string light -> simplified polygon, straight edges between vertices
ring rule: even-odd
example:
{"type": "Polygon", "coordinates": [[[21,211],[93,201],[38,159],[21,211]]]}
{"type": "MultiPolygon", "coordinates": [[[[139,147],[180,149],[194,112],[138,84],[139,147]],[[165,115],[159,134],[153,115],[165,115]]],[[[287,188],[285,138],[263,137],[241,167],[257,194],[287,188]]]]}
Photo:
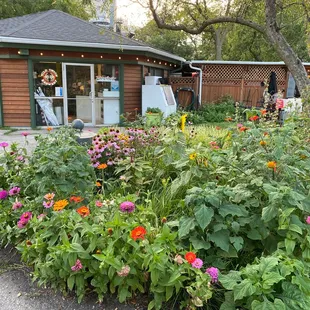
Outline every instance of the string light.
{"type": "Polygon", "coordinates": [[[43,56],[43,53],[41,51],[40,55],[43,56]]]}
{"type": "Polygon", "coordinates": [[[82,53],[81,57],[84,58],[84,55],[82,53]]]}

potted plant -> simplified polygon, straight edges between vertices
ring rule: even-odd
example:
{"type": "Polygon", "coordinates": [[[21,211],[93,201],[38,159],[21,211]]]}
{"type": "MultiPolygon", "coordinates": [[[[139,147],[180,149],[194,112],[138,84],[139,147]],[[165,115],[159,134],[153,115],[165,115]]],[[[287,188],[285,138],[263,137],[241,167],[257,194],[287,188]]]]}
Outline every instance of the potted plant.
{"type": "Polygon", "coordinates": [[[162,121],[163,113],[160,109],[161,108],[154,108],[148,107],[146,111],[146,126],[149,127],[156,126],[160,126],[162,121]]]}

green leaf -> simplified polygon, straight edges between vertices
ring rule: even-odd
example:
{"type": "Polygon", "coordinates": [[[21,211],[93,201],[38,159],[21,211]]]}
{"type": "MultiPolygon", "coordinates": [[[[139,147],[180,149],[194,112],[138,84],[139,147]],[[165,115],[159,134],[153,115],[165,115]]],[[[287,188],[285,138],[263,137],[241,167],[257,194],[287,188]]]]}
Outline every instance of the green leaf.
{"type": "Polygon", "coordinates": [[[285,278],[282,276],[277,272],[267,272],[269,273],[264,273],[262,277],[263,281],[262,285],[263,287],[263,289],[267,290],[273,286],[274,284],[279,282],[285,278]]]}
{"type": "Polygon", "coordinates": [[[296,232],[297,233],[302,235],[302,230],[298,225],[294,224],[290,224],[289,226],[289,230],[292,231],[296,232]]]}
{"type": "Polygon", "coordinates": [[[301,310],[310,309],[310,300],[309,296],[305,296],[298,288],[297,286],[289,282],[284,282],[283,281],[282,286],[283,292],[282,290],[281,298],[286,306],[288,310],[301,310]]]}
{"type": "Polygon", "coordinates": [[[239,300],[244,298],[250,296],[255,293],[256,290],[252,283],[249,279],[245,279],[247,280],[243,280],[240,284],[235,285],[234,290],[234,301],[239,300]]]}
{"type": "Polygon", "coordinates": [[[198,237],[193,236],[191,237],[189,238],[191,239],[189,239],[191,243],[195,250],[198,250],[203,249],[208,250],[211,246],[212,245],[208,242],[204,240],[200,239],[196,238],[198,237]]]}
{"type": "Polygon", "coordinates": [[[229,231],[227,230],[222,230],[214,233],[209,236],[210,241],[214,242],[216,246],[220,248],[224,251],[228,252],[229,250],[230,243],[229,238],[229,231]]]}
{"type": "Polygon", "coordinates": [[[228,216],[226,215],[240,216],[244,216],[244,217],[248,216],[248,212],[247,211],[244,207],[232,204],[226,204],[228,205],[224,205],[220,206],[219,210],[219,214],[224,217],[228,216]]]}
{"type": "Polygon", "coordinates": [[[270,272],[274,267],[278,265],[278,258],[274,257],[270,256],[272,257],[263,257],[259,265],[259,270],[262,275],[265,273],[270,272]]]}
{"type": "Polygon", "coordinates": [[[180,219],[179,232],[178,230],[179,238],[181,239],[189,234],[189,232],[195,228],[196,224],[196,222],[194,218],[190,217],[187,218],[183,217],[180,219]]]}
{"type": "Polygon", "coordinates": [[[197,207],[195,211],[195,215],[196,219],[202,230],[204,230],[210,223],[214,215],[214,212],[212,208],[204,206],[200,206],[202,207],[197,207]]]}
{"type": "Polygon", "coordinates": [[[167,286],[166,289],[166,301],[168,301],[172,296],[174,291],[174,287],[172,286],[167,286]]]}
{"type": "Polygon", "coordinates": [[[129,298],[131,294],[130,293],[128,290],[128,287],[126,286],[122,286],[118,292],[118,298],[121,303],[125,302],[127,298],[127,295],[129,298]]]}
{"type": "Polygon", "coordinates": [[[273,303],[265,299],[265,300],[261,302],[262,301],[255,300],[252,302],[251,307],[252,310],[285,310],[287,309],[284,303],[279,299],[275,299],[273,303]]]}
{"type": "Polygon", "coordinates": [[[263,208],[262,213],[262,219],[264,222],[268,222],[272,219],[276,217],[278,214],[278,208],[273,204],[272,204],[267,207],[263,208]]]}
{"type": "Polygon", "coordinates": [[[230,271],[229,274],[225,275],[220,274],[219,276],[219,280],[225,289],[229,290],[233,290],[234,288],[241,280],[240,272],[238,271],[230,271]]]}
{"type": "Polygon", "coordinates": [[[71,290],[72,292],[73,288],[75,281],[75,277],[76,276],[72,275],[67,279],[67,285],[70,291],[71,290]]]}
{"type": "Polygon", "coordinates": [[[262,240],[262,236],[261,235],[258,231],[257,229],[252,229],[249,233],[248,231],[247,237],[252,240],[262,240]]]}
{"type": "Polygon", "coordinates": [[[242,237],[230,237],[230,241],[238,252],[239,251],[242,249],[244,241],[242,237]]]}
{"type": "Polygon", "coordinates": [[[288,255],[292,254],[295,248],[296,242],[294,240],[286,238],[284,242],[285,244],[286,250],[288,255]]]}
{"type": "Polygon", "coordinates": [[[226,292],[225,295],[225,300],[222,304],[219,310],[236,310],[235,301],[234,303],[233,296],[233,292],[226,292]]]}

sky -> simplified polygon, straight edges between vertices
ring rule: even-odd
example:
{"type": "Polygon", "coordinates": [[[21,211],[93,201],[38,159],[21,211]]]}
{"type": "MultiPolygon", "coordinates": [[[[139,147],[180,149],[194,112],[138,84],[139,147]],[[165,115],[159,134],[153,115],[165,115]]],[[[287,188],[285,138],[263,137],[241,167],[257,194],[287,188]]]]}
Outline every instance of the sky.
{"type": "MultiPolygon", "coordinates": [[[[148,11],[142,7],[137,3],[135,3],[135,0],[115,0],[117,8],[116,13],[117,17],[115,18],[123,20],[125,26],[127,27],[136,26],[140,27],[145,25],[148,21],[147,14],[148,11]]],[[[97,8],[97,12],[104,7],[104,3],[109,0],[95,0],[94,2],[97,8]]],[[[99,15],[105,14],[101,12],[100,11],[99,15]]]]}

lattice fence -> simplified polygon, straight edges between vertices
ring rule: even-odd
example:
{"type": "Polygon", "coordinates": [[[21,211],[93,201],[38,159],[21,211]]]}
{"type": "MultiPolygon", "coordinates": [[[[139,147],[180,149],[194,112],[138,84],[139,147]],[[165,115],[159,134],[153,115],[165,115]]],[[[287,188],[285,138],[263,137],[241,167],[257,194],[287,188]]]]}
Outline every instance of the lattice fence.
{"type": "MultiPolygon", "coordinates": [[[[263,65],[229,64],[207,64],[200,66],[203,71],[203,79],[202,102],[212,102],[217,100],[224,95],[230,95],[237,101],[245,102],[248,106],[257,106],[262,99],[263,88],[261,85],[262,81],[269,80],[271,72],[275,72],[277,77],[277,83],[278,89],[282,89],[286,90],[287,86],[287,68],[282,65],[263,65]]],[[[197,89],[198,78],[184,77],[170,77],[170,83],[174,91],[180,87],[191,87],[197,89]]],[[[195,64],[196,67],[200,65],[195,64]]]]}

